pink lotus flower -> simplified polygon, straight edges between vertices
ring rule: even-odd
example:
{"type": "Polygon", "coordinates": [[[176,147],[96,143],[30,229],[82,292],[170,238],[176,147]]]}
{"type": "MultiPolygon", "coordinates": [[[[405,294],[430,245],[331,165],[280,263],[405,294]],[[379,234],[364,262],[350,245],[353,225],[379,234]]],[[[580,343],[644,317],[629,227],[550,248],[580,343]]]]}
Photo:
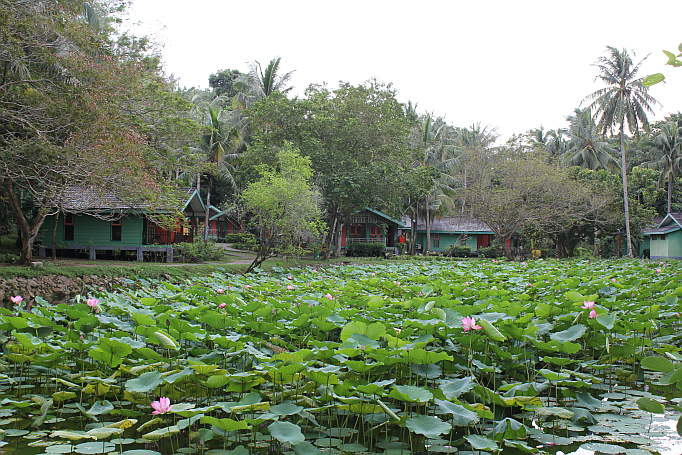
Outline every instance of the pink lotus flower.
{"type": "Polygon", "coordinates": [[[481,330],[482,328],[481,326],[477,325],[475,320],[472,316],[468,316],[462,319],[462,324],[465,332],[470,330],[472,329],[477,330],[481,330]]]}
{"type": "Polygon", "coordinates": [[[656,271],[657,273],[661,273],[662,271],[661,267],[660,269],[659,267],[656,271]]]}
{"type": "Polygon", "coordinates": [[[361,345],[361,351],[363,351],[364,353],[365,349],[365,345],[361,345]]]}
{"type": "Polygon", "coordinates": [[[11,301],[15,304],[19,304],[23,301],[23,297],[22,297],[18,295],[17,296],[11,297],[10,298],[11,301]]]}
{"type": "Polygon", "coordinates": [[[221,309],[222,309],[226,307],[226,303],[222,303],[218,306],[220,310],[221,309]]]}
{"type": "Polygon", "coordinates": [[[294,279],[293,278],[293,276],[289,275],[287,278],[290,280],[294,279]]]}
{"type": "Polygon", "coordinates": [[[616,281],[616,278],[612,278],[611,281],[611,282],[616,283],[617,279],[616,281]]]}
{"type": "Polygon", "coordinates": [[[593,309],[595,304],[595,302],[593,301],[584,301],[583,306],[580,308],[585,309],[593,309]]]}
{"type": "Polygon", "coordinates": [[[333,296],[329,293],[328,293],[324,296],[330,300],[333,300],[333,296]]]}
{"type": "Polygon", "coordinates": [[[597,318],[598,314],[599,315],[596,311],[597,310],[592,309],[589,314],[589,318],[597,318]]]}
{"type": "Polygon", "coordinates": [[[224,289],[220,288],[218,290],[217,288],[217,293],[222,294],[224,293],[224,289]]]}
{"type": "Polygon", "coordinates": [[[99,300],[95,298],[90,298],[86,300],[87,305],[92,308],[97,308],[98,304],[99,304],[99,300]]]}
{"type": "Polygon", "coordinates": [[[250,289],[251,287],[251,285],[248,285],[248,284],[243,287],[246,289],[250,289]]]}
{"type": "Polygon", "coordinates": [[[293,290],[294,288],[294,286],[292,285],[287,285],[287,290],[293,290]]]}
{"type": "Polygon", "coordinates": [[[104,289],[104,287],[100,286],[99,289],[99,291],[103,291],[104,289]]]}
{"type": "Polygon", "coordinates": [[[166,397],[162,397],[157,401],[152,401],[151,406],[156,410],[151,413],[156,415],[163,414],[170,411],[171,407],[170,403],[170,399],[166,397]]]}
{"type": "Polygon", "coordinates": [[[372,272],[371,275],[373,277],[377,274],[374,272],[372,272]]]}

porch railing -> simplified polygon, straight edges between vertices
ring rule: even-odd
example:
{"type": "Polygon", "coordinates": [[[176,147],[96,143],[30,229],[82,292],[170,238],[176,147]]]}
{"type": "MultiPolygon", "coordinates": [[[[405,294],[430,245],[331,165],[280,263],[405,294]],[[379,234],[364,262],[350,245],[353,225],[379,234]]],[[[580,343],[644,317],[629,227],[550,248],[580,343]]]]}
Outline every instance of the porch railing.
{"type": "Polygon", "coordinates": [[[386,246],[386,240],[388,240],[382,236],[384,235],[370,235],[369,238],[365,237],[353,237],[347,238],[347,244],[358,243],[382,243],[386,246]]]}

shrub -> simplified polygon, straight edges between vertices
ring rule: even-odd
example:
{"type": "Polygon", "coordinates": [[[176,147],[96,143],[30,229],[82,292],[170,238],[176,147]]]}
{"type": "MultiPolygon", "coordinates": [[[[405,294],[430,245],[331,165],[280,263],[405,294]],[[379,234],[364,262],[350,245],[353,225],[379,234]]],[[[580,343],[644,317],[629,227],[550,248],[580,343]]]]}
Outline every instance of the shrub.
{"type": "Polygon", "coordinates": [[[259,247],[258,244],[253,243],[234,243],[230,245],[236,249],[246,251],[257,251],[259,247]]]}
{"type": "Polygon", "coordinates": [[[252,245],[257,243],[256,237],[250,233],[232,233],[226,234],[225,241],[226,243],[245,244],[250,244],[252,245]]]}
{"type": "Polygon", "coordinates": [[[213,261],[222,259],[224,255],[224,250],[211,241],[204,245],[204,241],[200,239],[196,239],[193,243],[181,243],[173,245],[174,257],[180,258],[184,258],[184,262],[196,262],[213,261]]]}
{"type": "Polygon", "coordinates": [[[478,251],[479,257],[494,258],[500,257],[502,254],[501,248],[498,246],[493,244],[487,247],[483,247],[478,249],[478,251]]]}
{"type": "Polygon", "coordinates": [[[445,254],[446,256],[457,257],[466,257],[471,256],[471,249],[469,246],[459,245],[452,245],[446,249],[445,254]]]}
{"type": "Polygon", "coordinates": [[[347,250],[347,256],[356,257],[365,257],[380,256],[384,254],[385,248],[385,244],[378,242],[357,242],[350,245],[347,250]]]}
{"type": "Polygon", "coordinates": [[[20,255],[19,254],[11,253],[0,253],[0,263],[15,263],[19,261],[20,255]]]}

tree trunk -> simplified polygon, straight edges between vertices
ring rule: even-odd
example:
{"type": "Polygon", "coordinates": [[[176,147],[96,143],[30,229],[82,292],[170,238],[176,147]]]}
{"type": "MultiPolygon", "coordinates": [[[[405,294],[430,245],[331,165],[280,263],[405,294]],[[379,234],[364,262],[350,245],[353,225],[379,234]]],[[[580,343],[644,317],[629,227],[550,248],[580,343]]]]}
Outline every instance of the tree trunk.
{"type": "Polygon", "coordinates": [[[209,176],[208,183],[207,195],[206,206],[205,220],[204,237],[204,245],[207,246],[209,234],[209,214],[210,200],[212,185],[212,181],[209,176]]]}
{"type": "Polygon", "coordinates": [[[512,237],[502,237],[502,245],[503,253],[506,259],[510,261],[514,260],[513,259],[511,251],[511,249],[508,245],[508,240],[512,237]]]}
{"type": "Polygon", "coordinates": [[[11,183],[5,183],[3,190],[7,197],[7,200],[15,215],[22,234],[22,241],[21,254],[19,263],[25,265],[31,262],[32,258],[32,250],[34,241],[37,236],[47,214],[47,211],[43,208],[40,209],[33,221],[33,226],[30,226],[21,210],[20,202],[17,199],[11,183]]]}
{"type": "Polygon", "coordinates": [[[339,232],[341,234],[336,237],[336,244],[334,250],[334,257],[341,257],[342,235],[344,223],[339,223],[339,232]]]}
{"type": "Polygon", "coordinates": [[[625,218],[626,230],[627,254],[628,257],[633,257],[632,249],[630,225],[629,201],[628,196],[628,192],[626,170],[626,161],[624,141],[624,122],[621,122],[620,129],[621,162],[622,174],[625,218]]]}
{"type": "Polygon", "coordinates": [[[430,213],[430,202],[428,194],[425,199],[426,227],[426,237],[425,246],[423,250],[423,255],[428,255],[430,251],[431,238],[430,213]]]}
{"type": "Polygon", "coordinates": [[[594,257],[598,257],[599,253],[598,236],[598,230],[596,226],[595,225],[594,232],[594,244],[593,255],[594,257]]]}
{"type": "Polygon", "coordinates": [[[668,199],[667,212],[669,215],[672,211],[672,196],[673,182],[673,178],[672,174],[669,174],[668,183],[668,199]]]}
{"type": "Polygon", "coordinates": [[[56,234],[60,212],[59,210],[55,215],[54,217],[52,233],[52,249],[51,257],[53,261],[56,261],[56,234]]]}
{"type": "Polygon", "coordinates": [[[337,235],[341,235],[341,227],[339,223],[337,210],[333,210],[332,220],[329,232],[327,234],[325,241],[325,260],[329,260],[332,254],[332,245],[334,237],[335,232],[337,228],[337,225],[339,225],[339,232],[337,235]]]}
{"type": "Polygon", "coordinates": [[[416,246],[416,240],[417,230],[416,226],[417,222],[416,208],[412,208],[411,224],[410,231],[410,249],[409,253],[411,256],[415,256],[416,246]]]}

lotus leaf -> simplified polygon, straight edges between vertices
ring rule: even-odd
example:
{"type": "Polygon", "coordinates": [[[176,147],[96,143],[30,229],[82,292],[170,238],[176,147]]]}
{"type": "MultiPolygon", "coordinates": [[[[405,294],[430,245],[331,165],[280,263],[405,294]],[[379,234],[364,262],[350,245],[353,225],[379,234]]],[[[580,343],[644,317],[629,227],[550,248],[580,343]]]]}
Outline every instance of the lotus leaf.
{"type": "Polygon", "coordinates": [[[300,426],[288,422],[276,421],[268,426],[271,435],[279,441],[283,443],[288,443],[294,445],[302,443],[305,439],[301,431],[300,426]]]}
{"type": "Polygon", "coordinates": [[[426,389],[414,386],[404,385],[397,385],[399,386],[394,386],[388,396],[401,401],[416,402],[427,402],[433,399],[433,394],[426,389]]]}
{"type": "Polygon", "coordinates": [[[150,392],[157,388],[164,380],[163,375],[157,371],[146,372],[142,374],[137,378],[126,381],[125,386],[126,390],[131,392],[146,393],[150,392]]]}
{"type": "Polygon", "coordinates": [[[477,435],[470,435],[465,437],[466,441],[467,440],[474,450],[483,450],[498,451],[498,447],[497,442],[493,440],[483,436],[477,435]]]}

